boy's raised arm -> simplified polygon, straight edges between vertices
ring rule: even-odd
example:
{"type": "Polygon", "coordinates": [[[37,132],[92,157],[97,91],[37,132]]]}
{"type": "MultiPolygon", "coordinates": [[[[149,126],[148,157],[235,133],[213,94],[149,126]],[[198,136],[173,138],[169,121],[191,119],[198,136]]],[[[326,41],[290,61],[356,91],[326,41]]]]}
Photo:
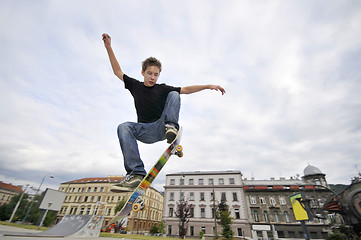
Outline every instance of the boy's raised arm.
{"type": "Polygon", "coordinates": [[[103,35],[102,33],[102,39],[104,42],[104,44],[108,54],[114,74],[121,80],[124,81],[123,78],[124,73],[123,72],[116,58],[111,46],[111,38],[108,34],[104,33],[103,35]]]}
{"type": "Polygon", "coordinates": [[[225,89],[222,87],[218,85],[214,85],[208,84],[210,85],[196,85],[184,87],[182,87],[180,93],[183,94],[189,94],[198,92],[204,90],[208,89],[213,90],[219,91],[223,94],[222,95],[226,93],[225,89]]]}

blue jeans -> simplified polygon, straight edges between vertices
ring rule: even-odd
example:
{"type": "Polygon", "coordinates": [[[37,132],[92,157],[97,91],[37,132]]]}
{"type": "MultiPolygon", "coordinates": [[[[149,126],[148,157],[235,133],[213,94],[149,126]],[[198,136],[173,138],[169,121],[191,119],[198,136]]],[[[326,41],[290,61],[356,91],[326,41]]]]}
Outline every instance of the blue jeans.
{"type": "Polygon", "coordinates": [[[180,105],[180,96],[178,92],[172,90],[168,95],[163,112],[161,116],[157,121],[150,123],[142,123],[126,122],[119,125],[117,130],[118,136],[124,159],[124,166],[126,170],[127,174],[147,175],[145,171],[143,161],[141,160],[138,148],[137,140],[149,144],[164,140],[165,140],[165,124],[169,123],[174,125],[179,129],[178,121],[179,117],[180,105]]]}

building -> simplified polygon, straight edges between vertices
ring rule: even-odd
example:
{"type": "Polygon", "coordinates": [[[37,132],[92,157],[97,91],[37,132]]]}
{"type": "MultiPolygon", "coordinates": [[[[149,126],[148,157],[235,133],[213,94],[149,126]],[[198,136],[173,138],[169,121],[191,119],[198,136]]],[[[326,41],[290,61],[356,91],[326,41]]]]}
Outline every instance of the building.
{"type": "Polygon", "coordinates": [[[331,223],[335,218],[335,214],[329,214],[321,209],[327,198],[333,193],[328,189],[328,185],[324,174],[316,167],[310,165],[305,168],[302,180],[298,179],[285,179],[285,178],[265,180],[244,179],[244,191],[248,208],[248,215],[252,230],[252,235],[253,239],[265,239],[272,238],[276,239],[287,238],[304,238],[300,222],[296,221],[293,212],[290,200],[290,196],[297,193],[304,193],[313,213],[316,217],[312,220],[307,222],[307,227],[312,239],[326,239],[331,227],[331,223]]]}
{"type": "Polygon", "coordinates": [[[221,231],[221,227],[215,224],[214,211],[213,212],[214,204],[217,205],[224,199],[229,207],[234,221],[232,225],[232,229],[235,236],[251,237],[250,226],[248,222],[247,208],[243,191],[242,175],[240,171],[229,171],[207,172],[195,171],[197,172],[183,172],[166,175],[166,181],[164,197],[163,219],[167,228],[166,232],[168,236],[179,236],[179,220],[175,215],[177,203],[181,198],[193,205],[191,209],[192,216],[188,222],[187,237],[198,237],[201,231],[206,235],[214,235],[216,228],[218,233],[221,231]]]}
{"type": "MultiPolygon", "coordinates": [[[[104,215],[103,229],[107,226],[116,213],[115,209],[119,202],[127,200],[131,194],[131,192],[123,193],[116,193],[110,192],[110,187],[122,181],[124,177],[120,176],[111,176],[107,177],[85,178],[62,183],[59,188],[59,190],[67,193],[64,203],[58,215],[57,222],[61,220],[62,217],[69,214],[80,215],[104,215]]],[[[161,222],[162,218],[163,195],[155,189],[150,187],[146,192],[143,198],[145,205],[145,209],[136,213],[132,212],[128,220],[128,231],[133,232],[147,232],[153,225],[161,222]]]]}
{"type": "Polygon", "coordinates": [[[0,205],[6,204],[10,203],[11,199],[15,196],[22,192],[22,186],[17,186],[0,181],[0,205]]]}

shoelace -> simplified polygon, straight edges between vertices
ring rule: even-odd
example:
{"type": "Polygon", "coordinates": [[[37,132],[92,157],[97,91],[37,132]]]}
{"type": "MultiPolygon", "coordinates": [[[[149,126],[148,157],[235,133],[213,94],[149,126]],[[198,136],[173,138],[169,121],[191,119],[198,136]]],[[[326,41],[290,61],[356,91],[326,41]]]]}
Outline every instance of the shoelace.
{"type": "Polygon", "coordinates": [[[126,177],[119,183],[121,184],[125,182],[130,180],[130,179],[134,177],[133,175],[126,175],[126,177]]]}

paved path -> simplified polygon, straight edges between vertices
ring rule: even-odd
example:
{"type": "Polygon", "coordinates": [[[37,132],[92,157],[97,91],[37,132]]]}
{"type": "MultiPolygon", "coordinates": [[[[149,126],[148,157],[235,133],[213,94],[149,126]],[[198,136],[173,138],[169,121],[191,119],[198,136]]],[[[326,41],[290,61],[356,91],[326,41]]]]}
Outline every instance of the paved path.
{"type": "MultiPolygon", "coordinates": [[[[0,240],[37,240],[40,238],[38,237],[23,237],[7,236],[3,236],[5,232],[6,233],[35,233],[40,232],[42,231],[32,230],[26,229],[8,226],[2,225],[0,225],[0,240]]],[[[92,239],[97,240],[95,239],[104,240],[125,240],[127,239],[117,238],[113,238],[93,237],[89,237],[85,238],[79,237],[64,237],[64,239],[69,240],[79,240],[92,239]]],[[[42,236],[41,240],[58,240],[62,238],[43,238],[42,236]]]]}

